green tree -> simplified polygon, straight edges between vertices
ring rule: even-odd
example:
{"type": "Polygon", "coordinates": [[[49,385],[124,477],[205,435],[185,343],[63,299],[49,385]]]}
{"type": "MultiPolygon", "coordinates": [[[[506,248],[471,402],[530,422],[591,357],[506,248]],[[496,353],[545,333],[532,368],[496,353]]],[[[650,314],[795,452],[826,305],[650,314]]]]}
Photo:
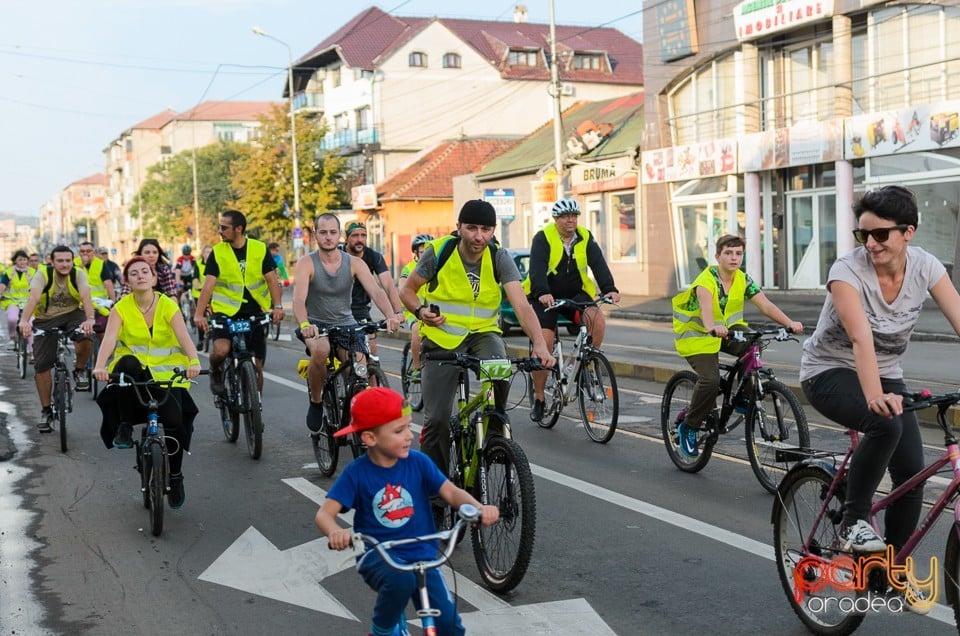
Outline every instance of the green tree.
{"type": "MultiPolygon", "coordinates": [[[[152,236],[176,242],[192,243],[195,226],[193,180],[193,152],[189,150],[180,153],[165,161],[148,168],[148,179],[131,207],[131,215],[142,218],[142,236],[152,236]]],[[[218,218],[221,211],[233,206],[237,197],[231,182],[231,166],[241,155],[242,145],[232,142],[220,142],[196,149],[200,236],[201,244],[213,244],[216,235],[218,218]]]]}
{"type": "MultiPolygon", "coordinates": [[[[288,235],[293,226],[294,188],[290,136],[290,119],[287,109],[277,106],[270,116],[260,117],[259,141],[246,147],[233,168],[233,186],[238,196],[236,206],[247,216],[249,232],[263,240],[275,240],[288,235]]],[[[315,215],[334,209],[349,207],[350,194],[346,184],[350,176],[344,158],[319,152],[326,129],[318,119],[299,115],[296,120],[297,154],[299,171],[301,212],[306,225],[315,215]]]]}

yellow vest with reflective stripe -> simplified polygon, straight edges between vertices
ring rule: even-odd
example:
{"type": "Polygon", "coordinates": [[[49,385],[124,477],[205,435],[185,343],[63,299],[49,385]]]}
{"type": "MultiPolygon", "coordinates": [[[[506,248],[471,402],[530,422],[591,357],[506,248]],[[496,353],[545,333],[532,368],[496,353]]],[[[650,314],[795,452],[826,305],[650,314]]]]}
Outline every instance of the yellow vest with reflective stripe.
{"type": "Polygon", "coordinates": [[[205,263],[200,259],[196,259],[195,266],[197,269],[198,277],[191,288],[191,294],[194,299],[198,301],[204,282],[205,263]]]}
{"type": "Polygon", "coordinates": [[[696,288],[701,286],[710,290],[713,298],[713,318],[715,324],[723,325],[729,329],[735,325],[747,326],[744,317],[744,303],[746,288],[746,275],[738,269],[734,274],[734,280],[728,293],[725,310],[721,313],[717,281],[708,267],[701,272],[688,289],[677,294],[672,298],[673,312],[673,328],[676,335],[675,346],[679,354],[684,357],[701,354],[717,353],[720,349],[722,339],[710,335],[702,321],[701,306],[694,310],[687,309],[690,300],[696,293],[696,288]]]}
{"type": "MultiPolygon", "coordinates": [[[[407,263],[402,270],[400,276],[401,281],[405,278],[414,270],[417,264],[416,259],[407,263]]],[[[404,323],[408,322],[412,320],[416,320],[414,314],[404,307],[403,314],[403,319],[404,323]]],[[[418,296],[421,304],[425,301],[423,296],[418,296]]]]}
{"type": "MultiPolygon", "coordinates": [[[[78,308],[83,309],[83,302],[77,287],[73,283],[70,273],[65,276],[69,295],[77,302],[78,308]]],[[[49,296],[50,290],[47,291],[41,295],[41,299],[34,311],[34,316],[40,316],[40,314],[46,311],[49,303],[49,296]]],[[[44,279],[44,289],[50,282],[48,271],[53,272],[52,276],[57,276],[56,272],[52,265],[44,265],[40,269],[44,279]]],[[[74,265],[73,272],[78,269],[74,265]]],[[[51,291],[54,286],[51,284],[51,291]]]]}
{"type": "Polygon", "coordinates": [[[213,250],[219,271],[211,302],[213,312],[233,316],[242,307],[245,287],[248,291],[264,312],[270,308],[270,294],[263,273],[263,260],[267,254],[266,244],[255,239],[247,238],[245,271],[241,272],[236,256],[230,243],[225,241],[218,243],[213,250]]]}
{"type": "MultiPolygon", "coordinates": [[[[109,300],[109,295],[102,279],[104,265],[104,261],[95,256],[91,259],[91,264],[89,268],[84,267],[81,257],[76,257],[74,260],[75,267],[86,270],[92,300],[96,299],[109,300]]],[[[95,311],[103,315],[109,315],[109,308],[99,306],[94,302],[95,311]]]]}
{"type": "MultiPolygon", "coordinates": [[[[573,257],[581,279],[583,291],[592,298],[596,296],[596,285],[590,277],[588,272],[587,249],[589,233],[585,227],[577,226],[576,230],[581,239],[573,247],[573,257]]],[[[549,252],[547,274],[554,275],[564,253],[564,247],[562,238],[555,224],[554,222],[544,227],[542,231],[549,245],[549,252]]],[[[531,292],[531,282],[529,272],[522,284],[526,295],[531,292]]]]}
{"type": "MultiPolygon", "coordinates": [[[[500,333],[498,322],[501,292],[494,273],[494,265],[490,249],[484,249],[480,263],[479,295],[475,298],[457,247],[436,275],[436,288],[427,292],[425,303],[437,304],[446,320],[439,328],[421,322],[420,334],[445,349],[456,349],[469,333],[493,332],[500,333]]],[[[443,237],[431,243],[435,255],[440,254],[443,244],[448,240],[456,240],[451,237],[443,237]]]]}
{"type": "MultiPolygon", "coordinates": [[[[157,299],[152,334],[132,293],[121,298],[113,307],[122,320],[112,360],[108,368],[112,371],[118,360],[126,355],[133,355],[148,369],[155,380],[165,380],[171,377],[175,368],[186,369],[189,365],[189,359],[180,346],[172,326],[173,315],[179,312],[179,307],[176,301],[166,295],[154,292],[157,299]]],[[[185,380],[174,385],[187,388],[190,383],[185,380]]]]}
{"type": "Polygon", "coordinates": [[[9,282],[8,288],[3,292],[4,298],[0,303],[0,309],[6,310],[9,306],[14,305],[22,306],[29,299],[30,283],[36,272],[32,267],[23,272],[18,272],[14,266],[10,266],[5,272],[9,282]]]}

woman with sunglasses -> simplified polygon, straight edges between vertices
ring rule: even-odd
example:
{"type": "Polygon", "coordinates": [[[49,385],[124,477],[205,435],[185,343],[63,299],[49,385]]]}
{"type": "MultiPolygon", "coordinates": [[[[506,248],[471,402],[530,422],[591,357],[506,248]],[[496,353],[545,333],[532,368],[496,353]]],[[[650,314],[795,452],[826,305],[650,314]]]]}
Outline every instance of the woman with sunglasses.
{"type": "Polygon", "coordinates": [[[918,206],[913,192],[897,185],[866,192],[853,209],[858,227],[853,234],[861,246],[840,257],[829,270],[826,299],[815,331],[803,346],[800,376],[802,388],[809,402],[827,418],[861,433],[861,440],[850,462],[841,538],[846,542],[845,549],[857,552],[881,552],[889,544],[899,550],[916,526],[922,507],[922,485],[888,508],[885,518],[885,540],[879,537],[867,520],[871,499],[887,469],[895,487],[923,468],[921,438],[916,414],[903,411],[901,393],[906,390],[901,363],[928,291],[955,330],[960,335],[960,298],[940,260],[922,249],[910,245],[918,224],[918,206]]]}

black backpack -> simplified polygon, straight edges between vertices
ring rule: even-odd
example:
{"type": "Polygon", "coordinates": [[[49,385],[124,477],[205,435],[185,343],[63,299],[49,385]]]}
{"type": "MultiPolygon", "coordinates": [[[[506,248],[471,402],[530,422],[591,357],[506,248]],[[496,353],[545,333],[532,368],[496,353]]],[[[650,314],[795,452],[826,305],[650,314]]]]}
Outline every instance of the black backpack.
{"type": "MultiPolygon", "coordinates": [[[[431,292],[435,290],[438,284],[437,279],[440,270],[449,259],[454,251],[459,245],[460,238],[457,231],[453,231],[450,235],[451,239],[446,241],[436,255],[436,265],[434,275],[428,282],[428,291],[431,292]]],[[[500,283],[499,274],[495,266],[497,252],[500,247],[495,237],[488,244],[490,255],[492,259],[493,269],[495,279],[498,284],[500,283]]]]}
{"type": "MultiPolygon", "coordinates": [[[[49,301],[49,291],[52,287],[55,273],[53,265],[47,264],[46,267],[46,283],[41,294],[43,305],[43,310],[46,311],[49,301]]],[[[70,271],[69,275],[70,283],[74,289],[78,289],[77,284],[77,270],[75,265],[70,271]]]]}

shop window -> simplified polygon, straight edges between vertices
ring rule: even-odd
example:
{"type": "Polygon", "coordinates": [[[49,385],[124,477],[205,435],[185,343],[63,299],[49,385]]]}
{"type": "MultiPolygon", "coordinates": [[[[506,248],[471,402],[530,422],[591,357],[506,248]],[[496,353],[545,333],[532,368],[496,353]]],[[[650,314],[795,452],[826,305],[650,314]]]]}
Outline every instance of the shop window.
{"type": "Polygon", "coordinates": [[[635,261],[637,256],[637,215],[634,192],[610,194],[610,207],[612,220],[617,223],[617,231],[613,232],[610,258],[615,261],[628,260],[635,261]]]}
{"type": "Polygon", "coordinates": [[[738,100],[735,87],[738,65],[736,54],[731,54],[710,63],[694,72],[670,94],[670,121],[672,145],[680,145],[737,135],[737,125],[742,105],[738,100]]]}

